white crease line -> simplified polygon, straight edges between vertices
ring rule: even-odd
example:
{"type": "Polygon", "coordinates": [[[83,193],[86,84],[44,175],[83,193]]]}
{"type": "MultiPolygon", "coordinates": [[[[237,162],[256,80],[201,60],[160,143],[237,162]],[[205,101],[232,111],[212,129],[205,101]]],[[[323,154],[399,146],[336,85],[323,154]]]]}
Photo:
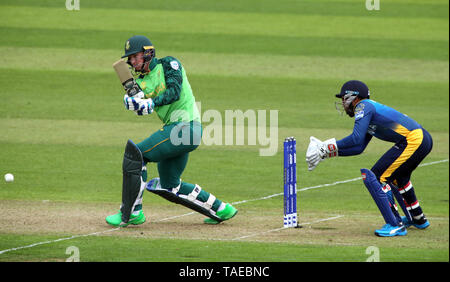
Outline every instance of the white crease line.
{"type": "MultiPolygon", "coordinates": [[[[101,231],[87,234],[79,235],[74,235],[70,237],[62,238],[54,240],[40,242],[25,246],[8,249],[0,251],[0,255],[7,252],[23,249],[30,248],[41,245],[49,244],[67,240],[75,239],[78,238],[91,236],[103,234],[115,231],[120,229],[122,227],[116,227],[118,228],[110,229],[105,231],[101,231]]],[[[191,212],[191,213],[184,214],[182,215],[165,218],[155,221],[153,222],[159,222],[168,220],[185,216],[192,214],[196,213],[195,212],[191,212]]]]}
{"type": "Polygon", "coordinates": [[[154,221],[152,222],[160,222],[169,220],[178,218],[194,214],[197,214],[197,212],[191,212],[189,213],[184,214],[180,215],[174,216],[169,217],[154,221]]]}
{"type": "Polygon", "coordinates": [[[441,163],[448,162],[449,160],[450,159],[446,159],[438,161],[437,161],[421,164],[420,163],[419,167],[427,166],[441,163]]]}
{"type": "MultiPolygon", "coordinates": [[[[278,228],[270,230],[269,230],[262,232],[252,234],[239,237],[232,239],[233,241],[236,240],[240,240],[256,236],[261,235],[268,233],[282,230],[286,229],[290,229],[289,228],[281,227],[282,228],[278,228]]],[[[337,219],[343,217],[343,215],[337,215],[339,216],[329,217],[331,218],[320,219],[315,221],[303,223],[298,224],[302,226],[305,225],[310,225],[316,223],[337,219]]]]}
{"type": "MultiPolygon", "coordinates": [[[[362,177],[356,177],[358,178],[346,179],[348,180],[337,181],[332,183],[316,185],[316,186],[305,187],[300,189],[297,189],[297,192],[326,187],[334,186],[355,181],[362,179],[362,177]]],[[[275,197],[283,195],[285,193],[279,193],[271,195],[270,195],[258,198],[246,200],[239,201],[230,203],[234,205],[239,204],[256,201],[269,199],[275,197]]],[[[443,159],[445,160],[436,161],[428,163],[420,164],[419,167],[421,167],[442,163],[447,162],[450,160],[448,159],[443,159]]]]}
{"type": "MultiPolygon", "coordinates": [[[[7,252],[23,249],[29,248],[41,245],[53,243],[78,238],[91,236],[96,235],[103,234],[121,229],[119,228],[116,228],[108,230],[81,235],[75,235],[70,237],[62,238],[54,240],[35,243],[30,245],[13,248],[0,251],[0,255],[7,252]]],[[[307,187],[297,190],[298,191],[304,191],[319,188],[333,186],[354,181],[361,179],[361,177],[357,177],[359,178],[355,178],[341,181],[337,181],[332,183],[319,185],[315,186],[307,187]]],[[[284,195],[282,193],[275,194],[259,198],[234,202],[231,204],[235,205],[255,201],[268,199],[274,197],[284,195]]],[[[194,211],[189,213],[183,214],[178,216],[174,216],[162,219],[155,221],[156,222],[160,222],[176,218],[187,216],[195,213],[194,211]]],[[[419,167],[427,166],[441,163],[448,162],[450,159],[443,159],[445,160],[436,161],[419,165],[419,167]]],[[[279,230],[284,229],[284,227],[278,229],[270,230],[262,233],[272,232],[279,230]]],[[[310,223],[302,223],[305,225],[310,223]]]]}
{"type": "MultiPolygon", "coordinates": [[[[37,246],[42,245],[59,242],[62,241],[74,239],[78,238],[91,236],[103,234],[119,230],[122,227],[117,227],[117,228],[86,234],[78,235],[74,235],[70,237],[62,238],[54,240],[40,242],[25,246],[8,249],[0,251],[0,255],[7,252],[23,249],[29,248],[37,246]]],[[[185,216],[190,215],[195,213],[196,212],[193,212],[185,214],[182,215],[169,217],[154,221],[155,222],[159,222],[168,220],[185,216]]]]}
{"type": "Polygon", "coordinates": [[[69,240],[77,238],[84,237],[101,234],[118,230],[119,228],[114,228],[116,229],[112,229],[104,231],[96,232],[88,234],[80,235],[76,235],[69,237],[57,239],[56,240],[46,241],[41,242],[32,244],[30,245],[19,247],[9,249],[0,251],[0,254],[6,253],[6,252],[18,250],[28,248],[34,247],[40,245],[48,244],[62,241],[69,240]]]}
{"type": "MultiPolygon", "coordinates": [[[[341,181],[332,182],[334,183],[323,184],[315,186],[306,187],[299,189],[297,189],[297,192],[304,191],[312,189],[320,188],[325,187],[334,186],[340,184],[346,183],[354,181],[361,179],[361,177],[357,177],[359,178],[355,178],[341,181]]],[[[255,201],[264,200],[283,195],[285,193],[278,193],[276,194],[270,195],[258,198],[246,200],[239,201],[231,203],[231,204],[235,205],[250,202],[255,201]]]]}

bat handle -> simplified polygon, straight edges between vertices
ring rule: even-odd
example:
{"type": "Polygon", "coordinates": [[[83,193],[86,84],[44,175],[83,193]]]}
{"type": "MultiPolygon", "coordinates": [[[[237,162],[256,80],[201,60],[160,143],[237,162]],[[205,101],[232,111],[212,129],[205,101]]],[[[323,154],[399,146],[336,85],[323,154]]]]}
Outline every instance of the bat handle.
{"type": "Polygon", "coordinates": [[[128,95],[128,96],[132,97],[141,92],[142,92],[142,90],[139,86],[134,80],[135,79],[129,79],[123,84],[124,88],[128,95]]]}

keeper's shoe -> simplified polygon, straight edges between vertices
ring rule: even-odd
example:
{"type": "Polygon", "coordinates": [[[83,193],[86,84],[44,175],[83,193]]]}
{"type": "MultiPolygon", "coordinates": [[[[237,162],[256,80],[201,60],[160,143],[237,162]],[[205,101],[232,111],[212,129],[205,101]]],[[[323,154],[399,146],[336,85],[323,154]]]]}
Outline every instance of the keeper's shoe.
{"type": "Polygon", "coordinates": [[[426,229],[430,224],[424,215],[420,220],[417,220],[409,221],[406,216],[402,216],[402,221],[405,227],[408,228],[411,226],[414,226],[419,229],[426,229]]]}
{"type": "Polygon", "coordinates": [[[379,236],[380,237],[386,237],[401,236],[405,236],[407,235],[407,231],[405,225],[393,226],[389,224],[386,224],[380,229],[375,230],[375,235],[379,236]]]}
{"type": "Polygon", "coordinates": [[[136,215],[131,214],[130,217],[129,221],[126,223],[122,222],[122,214],[119,210],[119,213],[112,215],[106,217],[106,222],[110,225],[117,227],[125,227],[129,225],[129,224],[136,225],[143,224],[146,220],[143,210],[140,210],[138,214],[136,215]]]}
{"type": "MultiPolygon", "coordinates": [[[[223,221],[228,220],[235,216],[237,214],[238,210],[234,207],[231,204],[227,203],[224,209],[220,211],[216,212],[216,216],[217,216],[223,221]]],[[[205,224],[217,224],[221,222],[215,220],[211,218],[206,218],[204,221],[205,224]]]]}

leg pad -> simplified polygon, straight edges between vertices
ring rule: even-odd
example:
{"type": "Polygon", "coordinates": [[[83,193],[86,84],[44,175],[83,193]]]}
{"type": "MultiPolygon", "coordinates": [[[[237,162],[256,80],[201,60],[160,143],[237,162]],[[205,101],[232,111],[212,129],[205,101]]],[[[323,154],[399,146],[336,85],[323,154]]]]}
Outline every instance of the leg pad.
{"type": "Polygon", "coordinates": [[[122,220],[124,223],[128,222],[131,213],[136,203],[141,197],[141,195],[145,186],[142,184],[142,180],[141,176],[142,172],[143,160],[142,154],[139,148],[129,139],[125,148],[123,163],[122,167],[123,173],[122,196],[122,203],[121,208],[122,216],[122,220]]]}
{"type": "Polygon", "coordinates": [[[372,171],[368,169],[361,169],[362,178],[365,185],[374,200],[384,219],[386,223],[396,227],[399,223],[391,209],[390,202],[386,193],[382,190],[382,186],[372,171]]]}
{"type": "Polygon", "coordinates": [[[159,183],[159,178],[154,178],[147,183],[146,189],[150,192],[162,197],[171,202],[182,205],[186,207],[202,214],[206,216],[219,222],[222,221],[211,208],[215,198],[212,194],[207,202],[203,203],[195,199],[202,189],[197,185],[192,192],[188,195],[183,195],[178,193],[179,187],[171,189],[166,189],[161,187],[159,183]]]}

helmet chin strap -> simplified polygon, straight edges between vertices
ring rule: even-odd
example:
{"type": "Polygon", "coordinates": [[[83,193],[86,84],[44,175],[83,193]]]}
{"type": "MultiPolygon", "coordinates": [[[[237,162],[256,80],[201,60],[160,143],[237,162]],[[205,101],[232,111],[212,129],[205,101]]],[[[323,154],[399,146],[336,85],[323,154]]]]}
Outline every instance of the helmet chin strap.
{"type": "Polygon", "coordinates": [[[140,69],[139,71],[134,68],[129,60],[127,62],[132,68],[135,73],[137,74],[139,73],[143,75],[149,72],[150,70],[150,68],[149,67],[151,62],[155,56],[155,50],[153,46],[144,46],[144,52],[143,57],[144,61],[141,65],[140,63],[140,69]]]}
{"type": "Polygon", "coordinates": [[[151,70],[149,70],[150,61],[146,61],[148,62],[144,62],[142,66],[142,71],[140,72],[144,73],[147,73],[151,70]]]}
{"type": "Polygon", "coordinates": [[[153,46],[144,46],[144,55],[143,53],[144,62],[142,66],[142,70],[141,73],[145,73],[144,74],[150,71],[149,66],[151,62],[155,56],[155,50],[153,46]]]}
{"type": "Polygon", "coordinates": [[[130,64],[131,66],[131,70],[132,68],[133,75],[138,75],[142,74],[143,75],[149,72],[148,66],[149,68],[149,62],[145,62],[139,65],[141,66],[140,70],[138,70],[130,64]]]}

